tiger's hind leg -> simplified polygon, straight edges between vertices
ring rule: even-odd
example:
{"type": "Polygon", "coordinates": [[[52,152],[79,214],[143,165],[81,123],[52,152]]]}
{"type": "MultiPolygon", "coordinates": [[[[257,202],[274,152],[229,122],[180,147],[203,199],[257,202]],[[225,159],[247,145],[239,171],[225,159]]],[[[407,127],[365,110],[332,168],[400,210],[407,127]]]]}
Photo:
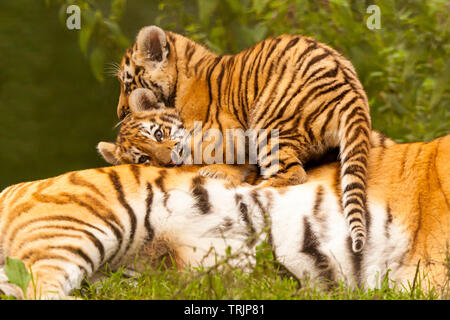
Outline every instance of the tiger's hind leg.
{"type": "Polygon", "coordinates": [[[302,184],[307,180],[307,175],[303,165],[302,156],[307,153],[297,146],[297,144],[283,143],[271,140],[267,147],[259,149],[261,151],[258,155],[258,162],[261,170],[261,174],[265,181],[262,186],[279,187],[302,184]]]}

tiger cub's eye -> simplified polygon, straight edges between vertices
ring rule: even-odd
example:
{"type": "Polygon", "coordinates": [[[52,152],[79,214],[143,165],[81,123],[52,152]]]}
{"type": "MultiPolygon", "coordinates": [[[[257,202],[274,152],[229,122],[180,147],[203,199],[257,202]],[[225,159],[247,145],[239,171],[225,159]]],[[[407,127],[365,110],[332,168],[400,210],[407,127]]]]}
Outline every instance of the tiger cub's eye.
{"type": "Polygon", "coordinates": [[[146,155],[141,155],[138,159],[138,163],[140,164],[144,164],[150,161],[150,157],[146,155]]]}
{"type": "Polygon", "coordinates": [[[154,135],[157,141],[160,142],[162,141],[163,137],[163,132],[159,129],[155,131],[154,135]]]}

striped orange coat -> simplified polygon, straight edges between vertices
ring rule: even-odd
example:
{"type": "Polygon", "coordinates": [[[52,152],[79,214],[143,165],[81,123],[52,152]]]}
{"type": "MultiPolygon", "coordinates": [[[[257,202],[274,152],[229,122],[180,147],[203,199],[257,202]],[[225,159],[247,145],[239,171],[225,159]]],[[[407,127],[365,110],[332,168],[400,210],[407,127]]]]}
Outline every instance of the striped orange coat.
{"type": "MultiPolygon", "coordinates": [[[[230,187],[223,181],[199,176],[193,167],[165,169],[139,165],[126,165],[71,172],[49,179],[18,184],[7,188],[0,194],[0,265],[4,265],[6,256],[23,260],[33,274],[36,286],[30,284],[27,298],[67,298],[72,289],[79,287],[81,280],[92,275],[107,263],[115,267],[123,265],[133,267],[136,254],[149,258],[162,245],[174,255],[174,261],[179,268],[189,265],[212,266],[218,258],[225,257],[228,245],[232,252],[242,251],[254,257],[255,245],[267,238],[279,262],[299,278],[307,276],[318,282],[324,279],[333,281],[342,280],[350,285],[379,286],[379,281],[390,269],[389,278],[399,284],[413,283],[418,263],[432,285],[439,289],[448,281],[445,261],[448,250],[450,219],[449,203],[450,197],[450,135],[427,143],[412,143],[373,148],[369,159],[367,244],[359,254],[351,250],[351,241],[340,200],[340,172],[338,163],[323,165],[308,171],[310,178],[306,184],[277,189],[248,186],[230,187]]],[[[0,291],[20,297],[18,288],[7,282],[4,272],[0,268],[0,291]]],[[[242,260],[236,259],[233,264],[243,268],[242,260]]]]}

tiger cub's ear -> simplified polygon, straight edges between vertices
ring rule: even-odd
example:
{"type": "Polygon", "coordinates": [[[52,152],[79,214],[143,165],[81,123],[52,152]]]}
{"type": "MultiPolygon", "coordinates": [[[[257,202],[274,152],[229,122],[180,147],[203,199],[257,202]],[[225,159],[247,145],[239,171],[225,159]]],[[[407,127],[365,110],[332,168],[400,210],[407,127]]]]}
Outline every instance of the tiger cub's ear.
{"type": "Polygon", "coordinates": [[[107,162],[114,165],[118,164],[119,162],[115,155],[116,147],[117,146],[113,143],[109,142],[99,142],[97,146],[98,151],[106,161],[107,162]]]}
{"type": "Polygon", "coordinates": [[[137,41],[136,39],[137,46],[138,58],[144,59],[145,61],[158,63],[166,61],[169,55],[169,45],[164,31],[160,28],[156,26],[148,26],[141,29],[137,36],[137,41]]]}
{"type": "Polygon", "coordinates": [[[143,88],[138,88],[133,90],[129,97],[129,104],[131,113],[136,113],[148,111],[158,109],[164,108],[163,104],[159,102],[154,94],[151,90],[143,88]]]}

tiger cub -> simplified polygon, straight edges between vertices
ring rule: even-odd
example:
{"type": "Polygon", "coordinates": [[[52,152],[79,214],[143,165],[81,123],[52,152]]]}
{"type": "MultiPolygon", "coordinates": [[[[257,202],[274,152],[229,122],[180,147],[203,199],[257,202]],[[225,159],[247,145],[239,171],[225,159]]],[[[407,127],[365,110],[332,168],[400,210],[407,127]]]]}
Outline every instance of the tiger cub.
{"type": "MultiPolygon", "coordinates": [[[[130,108],[133,112],[125,117],[119,124],[119,131],[115,143],[109,142],[99,142],[96,148],[107,162],[114,165],[121,164],[142,164],[163,167],[170,167],[183,164],[185,156],[184,152],[190,151],[195,143],[191,133],[185,129],[177,110],[173,108],[164,108],[163,104],[158,101],[152,91],[140,88],[133,91],[130,96],[130,108]],[[182,148],[188,143],[190,148],[182,148]]],[[[235,185],[245,181],[249,182],[250,175],[256,171],[249,166],[230,166],[217,174],[212,178],[219,178],[227,180],[235,185]]],[[[198,170],[201,175],[208,166],[204,166],[198,170]]],[[[259,181],[257,176],[250,181],[259,181]]],[[[227,164],[223,164],[224,169],[227,164]]]]}
{"type": "MultiPolygon", "coordinates": [[[[193,134],[185,129],[176,109],[166,108],[157,100],[152,91],[140,88],[134,90],[130,96],[130,108],[133,112],[127,115],[119,124],[119,131],[115,142],[98,142],[97,149],[106,162],[114,165],[123,164],[141,164],[162,167],[170,167],[183,164],[180,159],[185,158],[183,145],[187,143],[194,145],[195,141],[187,141],[193,134]]],[[[242,182],[253,184],[260,182],[260,176],[256,174],[256,170],[252,170],[248,167],[232,167],[225,174],[212,177],[225,179],[237,185],[242,182]]],[[[389,146],[396,143],[375,130],[371,135],[371,147],[389,146]]],[[[322,163],[335,161],[335,154],[331,152],[323,159],[313,163],[309,166],[316,166],[322,163]]],[[[201,176],[205,167],[204,166],[198,170],[201,176]]]]}
{"type": "MultiPolygon", "coordinates": [[[[324,44],[300,35],[282,35],[264,40],[250,48],[234,55],[219,56],[193,41],[179,34],[163,30],[155,26],[149,26],[141,29],[134,44],[127,50],[122,60],[118,74],[121,90],[117,111],[120,119],[130,112],[129,97],[135,88],[150,88],[159,100],[167,106],[178,110],[187,130],[192,130],[196,121],[201,121],[203,130],[218,128],[226,137],[225,129],[251,130],[262,133],[255,142],[258,146],[257,162],[266,185],[277,187],[304,183],[307,177],[303,166],[311,157],[324,154],[329,148],[340,147],[342,203],[352,236],[352,246],[355,253],[362,250],[366,237],[365,227],[367,163],[370,147],[371,121],[367,97],[351,63],[335,50],[324,44]],[[273,136],[268,134],[274,131],[278,132],[273,136]]],[[[212,166],[202,172],[208,176],[216,174],[220,168],[212,166]]],[[[226,139],[216,142],[226,148],[226,139]]],[[[206,163],[210,163],[211,159],[202,159],[206,163]]]]}
{"type": "Polygon", "coordinates": [[[182,142],[185,132],[182,122],[176,109],[165,108],[163,104],[159,103],[154,95],[150,90],[139,89],[134,91],[130,98],[130,104],[134,111],[133,116],[129,115],[122,120],[119,124],[120,129],[115,143],[100,142],[96,148],[107,162],[114,165],[119,164],[141,164],[165,167],[169,167],[175,165],[172,158],[178,144],[182,142]]]}
{"type": "Polygon", "coordinates": [[[163,257],[161,250],[167,250],[172,256],[176,267],[182,270],[187,265],[213,267],[223,258],[235,267],[246,268],[249,262],[254,263],[258,243],[267,239],[277,260],[298,278],[303,279],[306,275],[315,280],[343,281],[350,286],[379,287],[385,274],[401,288],[417,284],[427,291],[428,281],[437,289],[445,289],[448,269],[448,247],[450,232],[450,135],[426,143],[412,143],[387,146],[380,141],[381,148],[373,148],[369,158],[368,203],[370,215],[368,226],[369,237],[364,251],[359,254],[352,253],[350,236],[340,202],[340,176],[338,163],[323,165],[308,171],[310,178],[306,183],[281,190],[244,185],[230,189],[223,180],[205,178],[197,174],[193,166],[167,168],[139,165],[126,165],[70,172],[52,178],[13,185],[0,192],[0,292],[21,297],[21,289],[8,281],[4,268],[6,257],[21,259],[34,276],[29,285],[26,298],[67,298],[72,290],[79,287],[83,277],[90,277],[107,264],[113,269],[123,266],[140,267],[135,258],[138,253],[143,258],[163,257]],[[416,282],[415,277],[423,271],[428,278],[416,282]]]}

